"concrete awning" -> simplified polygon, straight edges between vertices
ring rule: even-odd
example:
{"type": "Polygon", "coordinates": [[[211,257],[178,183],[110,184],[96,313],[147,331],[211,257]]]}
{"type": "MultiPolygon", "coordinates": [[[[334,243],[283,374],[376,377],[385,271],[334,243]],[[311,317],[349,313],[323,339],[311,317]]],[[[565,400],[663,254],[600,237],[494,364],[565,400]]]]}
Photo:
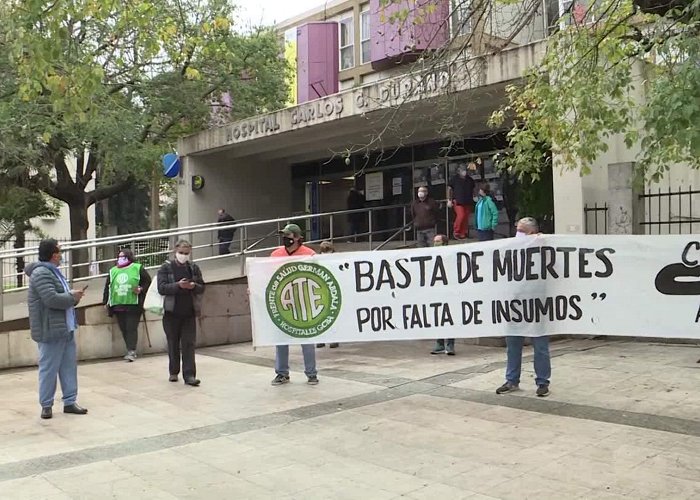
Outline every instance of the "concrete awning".
{"type": "Polygon", "coordinates": [[[449,65],[424,69],[348,90],[320,99],[249,119],[239,121],[183,138],[177,143],[180,156],[195,156],[215,154],[217,158],[240,159],[253,157],[261,161],[284,160],[286,164],[332,156],[349,148],[366,147],[372,150],[439,139],[452,134],[466,135],[486,131],[488,115],[504,101],[506,84],[522,77],[542,57],[545,43],[538,42],[475,59],[461,60],[449,65]]]}

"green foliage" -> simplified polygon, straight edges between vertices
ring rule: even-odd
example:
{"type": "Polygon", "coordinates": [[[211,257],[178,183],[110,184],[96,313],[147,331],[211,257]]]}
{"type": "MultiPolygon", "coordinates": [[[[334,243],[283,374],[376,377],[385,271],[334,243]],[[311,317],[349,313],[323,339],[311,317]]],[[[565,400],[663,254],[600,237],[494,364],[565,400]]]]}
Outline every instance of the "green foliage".
{"type": "Polygon", "coordinates": [[[508,104],[493,114],[490,121],[493,126],[502,126],[510,119],[515,120],[509,138],[514,151],[508,161],[512,171],[537,177],[542,158],[541,143],[549,144],[561,167],[587,174],[595,160],[608,150],[609,138],[619,134],[628,148],[639,149],[638,166],[642,175],[657,181],[673,162],[684,162],[695,168],[700,168],[700,67],[699,21],[696,0],[682,12],[669,10],[674,19],[638,14],[632,0],[605,0],[596,8],[599,20],[592,24],[575,24],[559,31],[548,40],[546,53],[540,65],[528,75],[524,85],[508,86],[508,104]],[[695,15],[688,15],[695,4],[695,15]]]}
{"type": "MultiPolygon", "coordinates": [[[[272,30],[262,28],[241,34],[234,29],[234,7],[226,0],[127,0],[121,3],[102,0],[57,0],[53,2],[4,2],[0,8],[3,22],[0,28],[0,170],[26,171],[33,187],[69,204],[72,211],[84,212],[89,205],[150,179],[150,173],[162,154],[171,150],[178,137],[208,128],[212,120],[212,104],[229,95],[232,107],[218,109],[226,121],[283,107],[287,97],[288,63],[281,57],[277,38],[272,30]],[[78,161],[77,175],[69,175],[67,165],[74,156],[78,161]],[[99,187],[91,191],[90,182],[99,173],[99,187]]],[[[72,231],[74,239],[85,233],[87,219],[72,231]]]]}

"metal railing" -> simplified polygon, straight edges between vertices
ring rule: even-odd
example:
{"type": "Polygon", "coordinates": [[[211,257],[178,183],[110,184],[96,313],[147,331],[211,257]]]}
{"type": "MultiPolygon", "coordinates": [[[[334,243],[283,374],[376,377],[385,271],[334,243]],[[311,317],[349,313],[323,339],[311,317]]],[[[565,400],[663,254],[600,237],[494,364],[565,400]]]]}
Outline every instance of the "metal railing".
{"type": "Polygon", "coordinates": [[[700,207],[700,191],[690,186],[685,189],[678,185],[677,191],[669,186],[667,190],[657,189],[655,193],[650,189],[639,197],[644,204],[645,219],[641,222],[646,234],[695,234],[700,226],[700,219],[698,207],[700,207]]]}
{"type": "Polygon", "coordinates": [[[596,203],[593,205],[584,204],[585,234],[590,234],[595,235],[608,233],[608,223],[607,219],[608,213],[608,205],[606,203],[601,206],[596,203]]]}
{"type": "MultiPolygon", "coordinates": [[[[131,248],[137,261],[152,269],[160,266],[168,257],[178,239],[186,239],[191,242],[197,262],[231,260],[234,265],[239,263],[241,275],[245,275],[246,257],[267,254],[281,245],[279,232],[288,223],[297,223],[306,234],[305,242],[313,244],[326,240],[334,242],[357,242],[357,249],[377,250],[385,247],[385,240],[398,241],[400,236],[404,246],[408,244],[409,207],[404,204],[315,214],[306,214],[274,219],[238,221],[230,224],[214,223],[164,230],[106,237],[82,241],[61,243],[63,261],[60,267],[70,284],[107,276],[120,249],[131,248]],[[229,253],[220,255],[217,234],[222,229],[231,229],[235,231],[231,246],[236,247],[229,253]],[[348,217],[354,217],[361,221],[359,230],[354,234],[348,234],[346,221],[348,217]]],[[[37,260],[38,246],[33,246],[17,250],[0,251],[0,322],[4,319],[4,296],[26,290],[27,283],[23,276],[25,266],[37,260]],[[8,273],[7,265],[17,267],[8,273]]]]}

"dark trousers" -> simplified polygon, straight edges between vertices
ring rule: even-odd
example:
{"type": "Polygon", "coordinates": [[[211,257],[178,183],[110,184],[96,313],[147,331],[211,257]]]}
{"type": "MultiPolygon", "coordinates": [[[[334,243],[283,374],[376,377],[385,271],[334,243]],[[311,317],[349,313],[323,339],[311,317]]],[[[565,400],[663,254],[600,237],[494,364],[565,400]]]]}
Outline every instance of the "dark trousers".
{"type": "Polygon", "coordinates": [[[219,239],[219,254],[222,255],[229,254],[230,252],[230,246],[233,240],[234,239],[219,239]]]}
{"type": "Polygon", "coordinates": [[[115,312],[118,324],[122,334],[127,350],[128,351],[136,351],[138,340],[138,326],[140,322],[141,315],[141,311],[137,310],[128,310],[130,311],[115,312]]]}
{"type": "Polygon", "coordinates": [[[195,316],[185,317],[176,316],[170,313],[165,313],[163,320],[163,325],[167,340],[169,359],[169,373],[172,375],[178,375],[180,371],[181,351],[182,353],[182,372],[185,379],[196,377],[195,353],[196,331],[196,320],[195,316]]]}
{"type": "MultiPolygon", "coordinates": [[[[349,228],[349,235],[353,236],[358,235],[362,233],[362,229],[364,214],[361,213],[357,214],[351,214],[348,216],[349,228]]],[[[354,240],[357,241],[357,238],[354,240]]]]}
{"type": "Polygon", "coordinates": [[[494,231],[492,230],[479,230],[477,231],[478,241],[487,241],[494,240],[494,231]]]}

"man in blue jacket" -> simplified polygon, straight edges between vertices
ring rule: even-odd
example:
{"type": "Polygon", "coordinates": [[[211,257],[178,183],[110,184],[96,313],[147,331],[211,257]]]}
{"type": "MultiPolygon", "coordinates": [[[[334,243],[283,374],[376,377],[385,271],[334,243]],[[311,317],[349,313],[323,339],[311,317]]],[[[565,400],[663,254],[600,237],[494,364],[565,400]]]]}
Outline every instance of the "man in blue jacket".
{"type": "Polygon", "coordinates": [[[87,413],[87,409],[81,407],[76,404],[78,388],[77,379],[77,361],[75,337],[77,326],[75,307],[83,297],[84,290],[72,290],[59,268],[61,260],[61,250],[57,241],[53,239],[42,240],[39,246],[39,262],[28,265],[25,272],[30,278],[28,293],[28,306],[30,327],[32,339],[38,344],[39,356],[39,396],[42,409],[41,418],[51,419],[56,387],[57,376],[60,380],[65,413],[83,415],[87,413]]]}

